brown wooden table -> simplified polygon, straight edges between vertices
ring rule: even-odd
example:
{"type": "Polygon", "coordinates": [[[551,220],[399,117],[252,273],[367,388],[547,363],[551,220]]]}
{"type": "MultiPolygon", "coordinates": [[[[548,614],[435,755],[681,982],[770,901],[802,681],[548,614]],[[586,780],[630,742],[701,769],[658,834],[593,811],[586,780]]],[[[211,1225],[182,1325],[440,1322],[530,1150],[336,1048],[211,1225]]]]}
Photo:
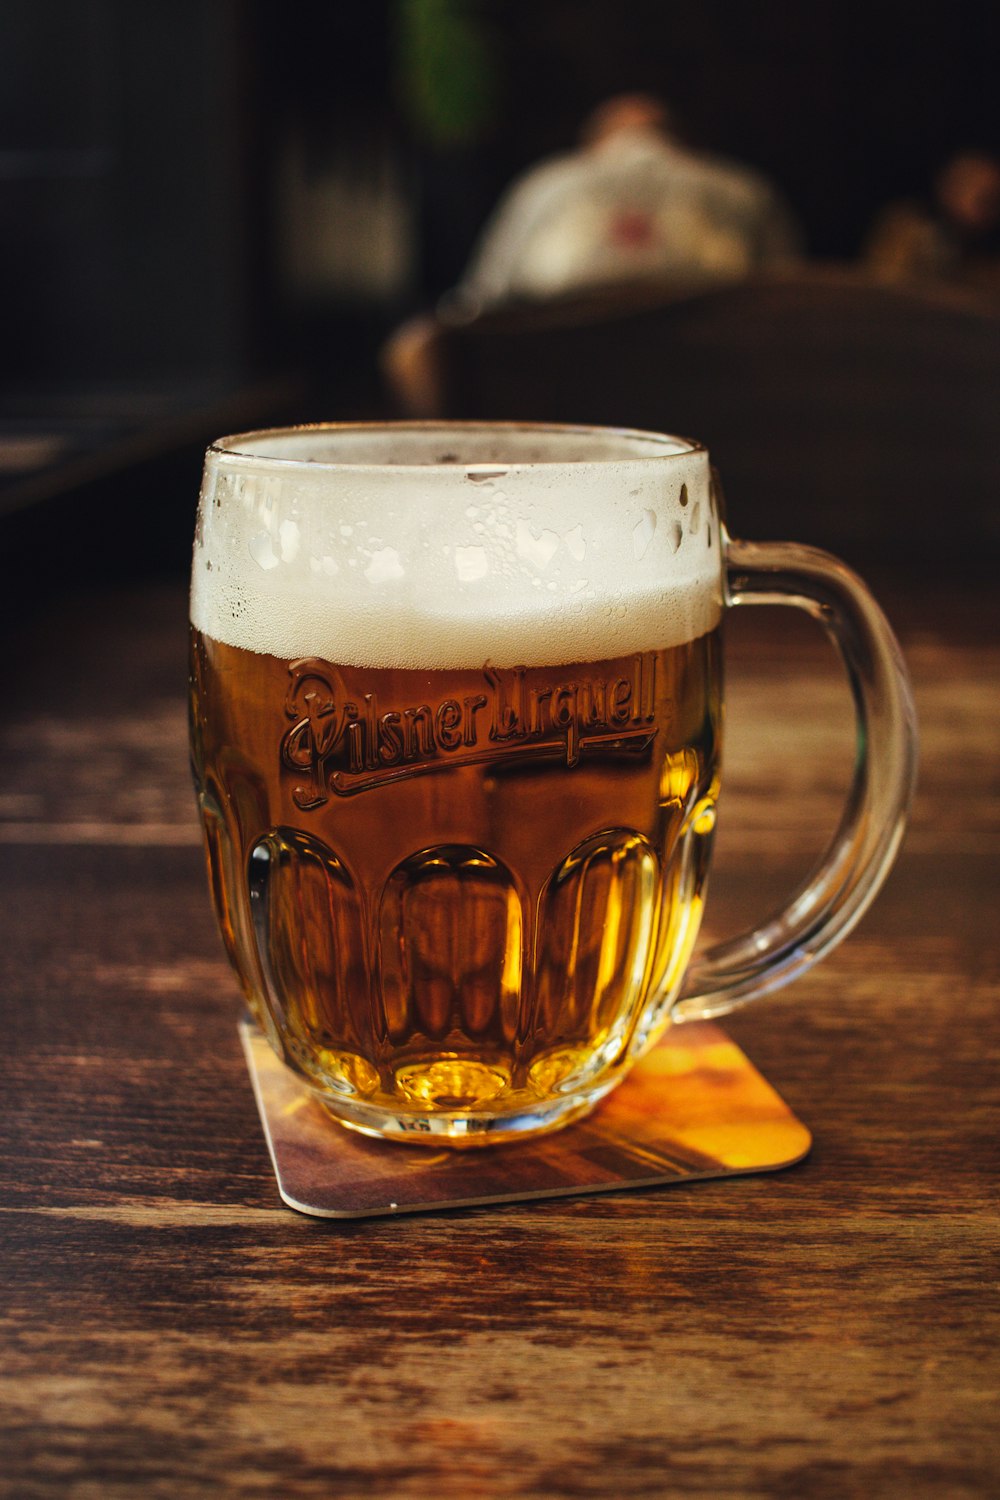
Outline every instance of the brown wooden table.
{"type": "MultiPolygon", "coordinates": [[[[731,1017],[727,1027],[816,1135],[811,1157],[786,1173],[639,1192],[342,1224],[299,1217],[279,1203],[235,1033],[239,1002],[210,915],[186,762],[184,596],[180,584],[67,599],[7,641],[8,685],[0,753],[0,956],[6,1062],[3,1095],[0,1493],[9,1497],[394,1496],[990,1496],[1000,1492],[997,1422],[998,1061],[1000,649],[989,592],[897,587],[890,607],[913,668],[923,735],[922,783],[905,851],[883,895],[848,942],[791,990],[731,1017]]],[[[744,610],[733,617],[728,772],[710,914],[718,933],[763,912],[815,855],[833,818],[849,752],[847,693],[818,630],[779,611],[744,610]]]]}

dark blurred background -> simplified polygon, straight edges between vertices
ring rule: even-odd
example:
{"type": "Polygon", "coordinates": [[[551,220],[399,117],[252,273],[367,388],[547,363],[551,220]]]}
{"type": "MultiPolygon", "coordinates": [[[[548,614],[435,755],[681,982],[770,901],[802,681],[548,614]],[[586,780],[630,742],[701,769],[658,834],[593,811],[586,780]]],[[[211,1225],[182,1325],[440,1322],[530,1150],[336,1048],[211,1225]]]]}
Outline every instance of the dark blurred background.
{"type": "Polygon", "coordinates": [[[403,317],[433,304],[456,280],[497,194],[524,166],[573,143],[582,117],[602,98],[624,89],[662,93],[687,140],[762,168],[788,197],[804,229],[811,259],[850,264],[884,203],[925,192],[935,166],[966,144],[1000,151],[996,95],[1000,7],[979,3],[759,3],[755,0],[537,0],[530,5],[470,0],[365,0],[364,4],[235,0],[4,0],[0,52],[0,496],[7,544],[43,524],[53,553],[92,545],[98,507],[143,502],[148,555],[182,567],[203,444],[218,431],[279,421],[379,415],[387,409],[376,356],[385,336],[403,317]]]}

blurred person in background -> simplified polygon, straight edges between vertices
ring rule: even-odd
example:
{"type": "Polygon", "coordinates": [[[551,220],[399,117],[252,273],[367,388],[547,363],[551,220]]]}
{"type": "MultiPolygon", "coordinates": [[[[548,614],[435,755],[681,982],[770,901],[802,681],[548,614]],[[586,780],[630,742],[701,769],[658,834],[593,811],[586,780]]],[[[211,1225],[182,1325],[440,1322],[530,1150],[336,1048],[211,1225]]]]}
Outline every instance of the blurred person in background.
{"type": "Polygon", "coordinates": [[[540,299],[617,283],[647,279],[691,281],[739,278],[756,270],[793,264],[801,254],[801,237],[793,216],[777,189],[752,168],[689,149],[678,140],[665,104],[649,94],[626,94],[606,100],[585,120],[579,148],[544,161],[513,182],[490,218],[453,298],[462,312],[472,313],[509,299],[540,299]]]}
{"type": "Polygon", "coordinates": [[[885,281],[922,280],[959,280],[988,283],[1000,288],[1000,162],[986,152],[965,150],[951,157],[935,177],[929,202],[903,201],[889,204],[877,218],[865,251],[865,261],[878,278],[885,281]]]}

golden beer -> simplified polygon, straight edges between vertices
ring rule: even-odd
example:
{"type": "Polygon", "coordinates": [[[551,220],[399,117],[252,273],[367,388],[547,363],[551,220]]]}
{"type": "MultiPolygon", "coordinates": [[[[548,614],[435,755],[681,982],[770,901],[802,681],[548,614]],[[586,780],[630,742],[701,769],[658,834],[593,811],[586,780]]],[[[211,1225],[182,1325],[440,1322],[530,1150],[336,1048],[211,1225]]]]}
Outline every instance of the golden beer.
{"type": "Polygon", "coordinates": [[[564,1116],[586,1107],[617,1080],[626,1061],[657,1033],[697,932],[717,786],[720,681],[717,634],[608,661],[528,668],[426,671],[338,666],[316,658],[288,660],[225,645],[193,629],[191,655],[193,745],[214,902],[227,947],[253,1012],[289,1062],[347,1118],[362,1126],[369,1111],[393,1116],[399,1129],[420,1134],[433,1112],[564,1116]]]}

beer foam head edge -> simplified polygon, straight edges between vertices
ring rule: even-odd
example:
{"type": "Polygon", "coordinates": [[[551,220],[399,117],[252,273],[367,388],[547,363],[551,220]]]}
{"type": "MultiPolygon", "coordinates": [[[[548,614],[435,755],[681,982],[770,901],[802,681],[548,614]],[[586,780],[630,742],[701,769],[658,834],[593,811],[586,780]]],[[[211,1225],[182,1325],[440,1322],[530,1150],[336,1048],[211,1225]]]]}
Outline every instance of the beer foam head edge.
{"type": "Polygon", "coordinates": [[[223,440],[209,448],[200,498],[192,568],[191,619],[197,629],[224,644],[281,658],[315,656],[346,665],[427,669],[529,666],[604,659],[679,644],[714,629],[722,610],[722,553],[718,513],[706,450],[682,439],[616,429],[433,423],[327,426],[254,434],[223,440]]]}

